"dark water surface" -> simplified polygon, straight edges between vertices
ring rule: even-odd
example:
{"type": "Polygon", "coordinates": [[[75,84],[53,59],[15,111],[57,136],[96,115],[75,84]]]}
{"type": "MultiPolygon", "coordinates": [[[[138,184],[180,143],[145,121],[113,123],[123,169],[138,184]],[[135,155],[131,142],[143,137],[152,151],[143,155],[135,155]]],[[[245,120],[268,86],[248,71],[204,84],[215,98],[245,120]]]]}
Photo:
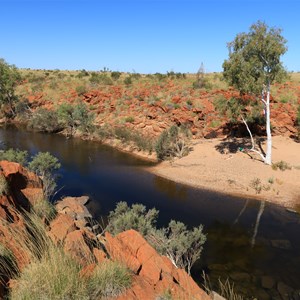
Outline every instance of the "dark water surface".
{"type": "Polygon", "coordinates": [[[57,195],[58,198],[67,195],[72,196],[89,195],[91,199],[90,208],[97,217],[107,215],[110,210],[114,209],[116,202],[125,201],[129,203],[141,203],[150,208],[155,207],[160,211],[159,220],[159,225],[166,225],[170,219],[179,220],[191,226],[204,224],[208,240],[205,245],[201,260],[193,270],[193,277],[200,282],[203,269],[209,273],[213,286],[220,276],[224,281],[227,277],[235,283],[236,290],[253,297],[260,299],[300,299],[295,297],[300,289],[300,218],[298,214],[288,211],[283,208],[267,203],[263,206],[261,202],[233,197],[188,187],[159,177],[148,172],[147,169],[151,164],[98,143],[76,139],[67,139],[63,136],[28,132],[19,128],[8,127],[0,129],[1,149],[7,149],[11,147],[27,150],[32,154],[41,151],[48,151],[59,158],[62,165],[58,185],[62,188],[57,195]],[[289,298],[284,298],[287,293],[294,296],[289,298]],[[260,220],[258,211],[262,212],[260,220]]]}

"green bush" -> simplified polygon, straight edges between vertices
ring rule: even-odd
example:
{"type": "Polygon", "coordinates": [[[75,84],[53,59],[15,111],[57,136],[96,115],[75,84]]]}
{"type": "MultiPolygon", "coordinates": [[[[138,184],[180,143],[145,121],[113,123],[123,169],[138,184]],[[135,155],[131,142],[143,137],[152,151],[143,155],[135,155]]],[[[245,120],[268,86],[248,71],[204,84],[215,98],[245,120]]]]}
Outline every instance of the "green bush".
{"type": "Polygon", "coordinates": [[[28,158],[28,152],[26,151],[22,151],[18,149],[14,149],[10,148],[10,149],[3,151],[5,150],[0,150],[0,160],[5,160],[19,163],[24,166],[27,164],[28,158]]]}
{"type": "Polygon", "coordinates": [[[113,71],[112,73],[111,71],[111,78],[114,80],[118,80],[121,76],[122,73],[117,71],[113,71]]]}
{"type": "Polygon", "coordinates": [[[159,212],[154,208],[147,211],[145,206],[141,204],[133,204],[130,208],[126,202],[119,202],[114,211],[111,211],[108,218],[108,225],[106,230],[112,234],[115,235],[126,230],[133,229],[141,233],[148,241],[159,253],[168,257],[178,267],[186,269],[189,274],[193,265],[200,257],[202,251],[202,247],[207,237],[203,234],[203,226],[201,225],[190,230],[183,223],[172,220],[166,228],[157,229],[156,225],[158,214],[159,212]]]}
{"type": "Polygon", "coordinates": [[[56,187],[56,183],[55,179],[56,177],[54,172],[59,169],[61,165],[56,157],[52,156],[49,152],[39,152],[39,153],[35,155],[32,159],[32,160],[28,165],[29,169],[34,172],[39,176],[42,178],[43,184],[43,190],[45,198],[48,200],[54,192],[56,187]]]}
{"type": "Polygon", "coordinates": [[[125,118],[125,122],[129,123],[133,123],[134,121],[134,117],[130,116],[129,116],[125,118]]]}
{"type": "Polygon", "coordinates": [[[180,158],[187,155],[191,151],[190,142],[190,134],[189,130],[185,127],[178,127],[174,125],[168,130],[163,131],[156,142],[155,149],[158,159],[162,160],[169,159],[174,157],[178,157],[180,158]]]}
{"type": "Polygon", "coordinates": [[[127,86],[132,84],[132,80],[131,76],[127,76],[124,80],[124,84],[127,85],[127,86]]]}
{"type": "Polygon", "coordinates": [[[81,85],[79,86],[77,86],[75,90],[76,90],[76,93],[80,96],[86,93],[87,92],[87,88],[85,86],[81,85]]]}
{"type": "Polygon", "coordinates": [[[28,127],[37,131],[44,132],[48,132],[52,133],[61,131],[62,130],[62,126],[59,122],[57,113],[55,111],[46,109],[44,108],[38,108],[32,115],[28,123],[28,127]]]}
{"type": "Polygon", "coordinates": [[[133,204],[130,208],[126,202],[119,202],[116,206],[115,210],[110,212],[108,219],[109,221],[107,231],[114,235],[130,229],[136,230],[144,236],[148,235],[152,231],[155,226],[159,212],[154,208],[148,211],[147,211],[145,206],[141,204],[133,204]]]}
{"type": "Polygon", "coordinates": [[[291,166],[286,162],[281,160],[281,161],[272,164],[272,168],[273,170],[277,170],[278,169],[282,171],[289,170],[291,169],[291,166]]]}
{"type": "Polygon", "coordinates": [[[64,103],[59,106],[57,110],[58,119],[60,124],[67,130],[69,135],[73,136],[76,132],[77,129],[82,133],[92,132],[94,129],[93,122],[94,124],[94,114],[88,110],[87,105],[80,101],[77,105],[72,105],[68,103],[64,103]]]}

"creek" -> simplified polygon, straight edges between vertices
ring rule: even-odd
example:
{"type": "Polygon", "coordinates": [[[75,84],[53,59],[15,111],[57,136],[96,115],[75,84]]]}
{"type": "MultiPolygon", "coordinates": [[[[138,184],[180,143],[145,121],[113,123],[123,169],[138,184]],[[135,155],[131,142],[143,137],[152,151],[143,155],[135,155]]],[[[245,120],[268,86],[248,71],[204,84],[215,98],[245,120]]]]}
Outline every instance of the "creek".
{"type": "Polygon", "coordinates": [[[182,221],[190,227],[203,224],[207,238],[200,261],[194,267],[192,271],[193,278],[200,283],[202,279],[202,269],[208,273],[213,288],[217,282],[219,277],[224,281],[228,278],[235,283],[235,290],[246,295],[250,299],[287,299],[284,295],[288,293],[297,299],[300,289],[300,214],[289,211],[282,207],[266,202],[234,197],[203,190],[196,189],[164,179],[147,171],[153,164],[96,142],[77,139],[68,139],[59,135],[35,133],[11,126],[0,128],[1,149],[16,148],[27,151],[32,155],[40,151],[48,151],[59,159],[62,165],[59,173],[58,186],[60,190],[56,195],[56,199],[66,196],[75,196],[88,195],[92,200],[89,205],[90,211],[98,218],[107,216],[110,210],[114,209],[117,202],[124,201],[130,204],[135,203],[143,203],[148,209],[154,207],[160,211],[158,226],[167,225],[171,219],[182,221]]]}

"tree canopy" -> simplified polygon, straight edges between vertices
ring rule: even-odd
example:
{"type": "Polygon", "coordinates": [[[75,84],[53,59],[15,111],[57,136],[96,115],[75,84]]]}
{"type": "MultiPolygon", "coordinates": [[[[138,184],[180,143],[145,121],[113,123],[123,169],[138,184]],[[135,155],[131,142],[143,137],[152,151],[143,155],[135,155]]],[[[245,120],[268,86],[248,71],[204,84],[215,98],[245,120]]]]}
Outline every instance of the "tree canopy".
{"type": "Polygon", "coordinates": [[[21,76],[18,71],[16,67],[14,65],[10,65],[7,63],[2,59],[0,59],[0,105],[1,109],[8,109],[9,115],[10,113],[13,117],[15,114],[15,109],[14,104],[16,103],[17,99],[16,95],[15,94],[15,89],[16,85],[20,82],[21,78],[21,76]]]}
{"type": "MultiPolygon", "coordinates": [[[[266,164],[271,164],[272,143],[270,113],[270,90],[271,84],[275,81],[279,81],[286,76],[286,72],[279,58],[287,51],[286,42],[287,42],[281,34],[281,29],[279,29],[267,26],[264,22],[259,21],[250,27],[249,33],[239,33],[232,42],[228,43],[229,57],[223,64],[223,75],[226,81],[240,92],[241,97],[237,100],[240,106],[244,108],[251,103],[251,96],[246,102],[244,96],[247,94],[254,97],[252,104],[257,105],[258,98],[262,102],[264,110],[264,114],[266,126],[267,142],[267,148],[265,154],[260,151],[255,149],[254,141],[246,120],[245,116],[241,113],[240,117],[245,124],[251,138],[252,144],[251,151],[258,153],[266,164]]],[[[237,107],[230,106],[231,109],[237,107]]],[[[242,112],[246,112],[243,108],[242,112]]]]}
{"type": "Polygon", "coordinates": [[[281,34],[282,30],[268,26],[263,22],[259,21],[250,27],[249,33],[239,33],[232,42],[228,43],[229,57],[223,64],[224,73],[223,74],[226,81],[237,89],[243,94],[249,94],[261,95],[264,86],[271,85],[274,81],[281,80],[286,73],[281,61],[280,58],[287,50],[285,38],[281,34]]]}

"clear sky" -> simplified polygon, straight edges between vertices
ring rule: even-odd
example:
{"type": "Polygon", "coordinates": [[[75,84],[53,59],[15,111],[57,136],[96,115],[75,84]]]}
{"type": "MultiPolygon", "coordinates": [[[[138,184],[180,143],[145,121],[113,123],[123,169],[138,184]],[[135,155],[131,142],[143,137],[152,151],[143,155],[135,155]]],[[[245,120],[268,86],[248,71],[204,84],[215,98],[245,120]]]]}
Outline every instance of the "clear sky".
{"type": "Polygon", "coordinates": [[[112,70],[146,73],[173,71],[178,72],[197,72],[202,61],[207,72],[221,71],[223,62],[228,56],[226,43],[233,40],[237,33],[248,31],[250,25],[259,20],[265,21],[268,25],[282,28],[284,37],[288,40],[288,51],[283,58],[284,64],[289,71],[300,71],[300,0],[171,0],[60,0],[0,0],[0,58],[4,58],[9,63],[21,68],[58,69],[77,69],[100,70],[106,67],[112,70]]]}

